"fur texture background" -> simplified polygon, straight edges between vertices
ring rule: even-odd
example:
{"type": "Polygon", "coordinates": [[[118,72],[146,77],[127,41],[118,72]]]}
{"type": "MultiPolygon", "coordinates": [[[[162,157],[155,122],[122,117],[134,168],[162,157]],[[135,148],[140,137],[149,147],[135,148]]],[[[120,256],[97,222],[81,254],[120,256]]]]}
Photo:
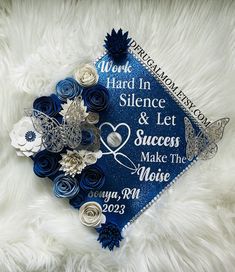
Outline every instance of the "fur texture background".
{"type": "Polygon", "coordinates": [[[235,1],[165,1],[62,1],[58,0],[26,1],[8,1],[0,0],[0,272],[37,272],[41,271],[92,272],[100,271],[117,272],[157,271],[162,272],[233,272],[235,265],[235,170],[234,164],[235,150],[235,103],[234,87],[235,83],[235,1]],[[219,151],[215,158],[210,161],[200,161],[184,175],[179,182],[154,205],[141,216],[125,233],[125,239],[120,249],[113,252],[102,250],[96,239],[96,234],[80,224],[77,213],[64,201],[53,197],[50,184],[34,175],[32,168],[32,163],[29,159],[17,157],[8,136],[13,124],[23,116],[23,108],[31,106],[34,97],[52,92],[56,82],[70,74],[79,63],[92,61],[103,52],[102,46],[104,37],[113,27],[126,29],[160,65],[163,70],[172,78],[204,113],[212,120],[227,116],[231,118],[222,141],[219,145],[219,151]]]}

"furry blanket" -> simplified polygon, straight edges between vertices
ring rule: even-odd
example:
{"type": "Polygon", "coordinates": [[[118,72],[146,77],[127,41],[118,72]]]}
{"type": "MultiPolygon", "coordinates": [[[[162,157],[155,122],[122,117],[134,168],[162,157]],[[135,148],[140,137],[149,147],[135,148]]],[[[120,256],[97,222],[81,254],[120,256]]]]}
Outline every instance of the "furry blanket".
{"type": "Polygon", "coordinates": [[[235,169],[234,165],[235,149],[235,106],[234,86],[235,82],[235,1],[168,1],[164,0],[156,1],[69,1],[54,0],[46,1],[11,1],[0,0],[0,175],[0,272],[18,272],[59,271],[74,272],[119,271],[136,272],[140,271],[179,272],[217,272],[234,271],[235,261],[235,169]],[[32,170],[32,163],[29,159],[17,157],[8,136],[13,124],[23,116],[23,109],[30,106],[36,96],[51,93],[57,81],[70,74],[79,63],[92,61],[103,52],[103,38],[113,27],[126,29],[160,65],[206,115],[211,121],[226,116],[231,118],[219,147],[218,154],[212,160],[199,162],[192,167],[170,191],[162,196],[160,201],[147,210],[124,234],[125,238],[120,249],[111,252],[102,249],[96,239],[96,234],[80,224],[77,212],[64,201],[53,197],[50,184],[36,177],[32,170]]]}

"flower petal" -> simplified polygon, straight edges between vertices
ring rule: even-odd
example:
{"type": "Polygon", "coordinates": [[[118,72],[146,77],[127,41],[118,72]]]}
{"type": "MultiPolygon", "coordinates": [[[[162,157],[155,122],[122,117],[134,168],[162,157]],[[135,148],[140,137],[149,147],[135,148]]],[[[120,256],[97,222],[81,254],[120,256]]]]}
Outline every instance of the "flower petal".
{"type": "Polygon", "coordinates": [[[26,137],[18,137],[16,140],[20,146],[22,146],[26,144],[27,142],[25,138],[26,137]]]}

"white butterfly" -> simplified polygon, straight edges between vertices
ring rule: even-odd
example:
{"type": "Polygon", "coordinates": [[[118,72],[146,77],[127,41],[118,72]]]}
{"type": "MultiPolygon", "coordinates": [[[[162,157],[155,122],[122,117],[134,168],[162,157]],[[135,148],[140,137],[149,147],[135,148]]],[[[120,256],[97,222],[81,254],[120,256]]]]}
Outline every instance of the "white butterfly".
{"type": "Polygon", "coordinates": [[[185,130],[185,139],[187,144],[186,147],[186,155],[187,159],[191,161],[196,156],[197,156],[201,159],[205,160],[214,157],[218,149],[217,143],[222,139],[225,127],[229,121],[229,118],[222,118],[218,120],[217,120],[211,124],[206,128],[201,130],[197,135],[190,121],[187,117],[184,118],[185,130]]]}
{"type": "Polygon", "coordinates": [[[27,116],[30,116],[34,125],[36,131],[42,135],[42,143],[45,148],[49,151],[56,153],[60,152],[65,146],[67,146],[73,149],[77,148],[80,144],[82,138],[80,125],[83,120],[86,108],[83,103],[81,96],[77,96],[73,101],[67,110],[64,116],[61,124],[54,118],[48,116],[42,112],[34,109],[25,110],[27,116]]]}

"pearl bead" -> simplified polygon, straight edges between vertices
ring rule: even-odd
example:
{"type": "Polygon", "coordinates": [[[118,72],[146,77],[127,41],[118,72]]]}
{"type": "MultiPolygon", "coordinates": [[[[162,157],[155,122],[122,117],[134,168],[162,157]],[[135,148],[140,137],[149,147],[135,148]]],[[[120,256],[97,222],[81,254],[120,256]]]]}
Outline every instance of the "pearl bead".
{"type": "Polygon", "coordinates": [[[107,142],[110,147],[118,147],[122,142],[122,136],[117,132],[111,132],[107,137],[107,142]]]}

